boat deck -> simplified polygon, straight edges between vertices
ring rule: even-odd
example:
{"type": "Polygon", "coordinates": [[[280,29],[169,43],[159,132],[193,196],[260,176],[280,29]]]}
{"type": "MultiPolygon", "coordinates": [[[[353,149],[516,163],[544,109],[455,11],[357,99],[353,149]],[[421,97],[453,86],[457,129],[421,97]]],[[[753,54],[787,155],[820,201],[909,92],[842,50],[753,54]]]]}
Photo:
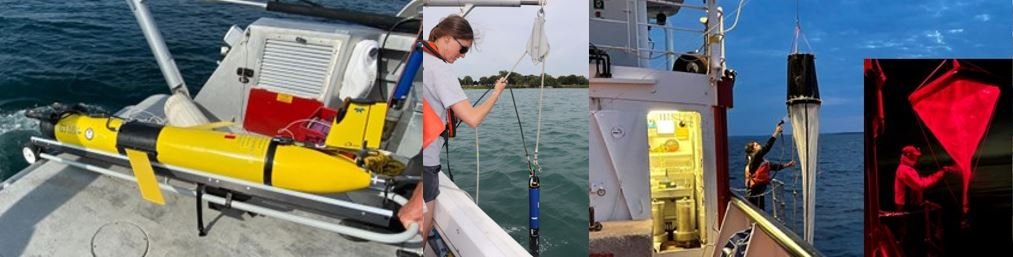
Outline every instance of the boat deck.
{"type": "MultiPolygon", "coordinates": [[[[194,197],[166,193],[166,206],[161,206],[142,200],[135,184],[50,161],[40,161],[25,169],[26,175],[0,191],[0,257],[25,256],[395,256],[398,249],[404,248],[416,252],[421,245],[408,243],[396,245],[354,241],[330,232],[263,216],[253,216],[233,210],[222,212],[205,208],[204,220],[209,228],[208,236],[198,237],[194,197]]],[[[112,166],[112,170],[130,172],[123,167],[112,166]]],[[[75,160],[76,156],[63,154],[59,157],[75,160]]],[[[320,217],[310,214],[298,213],[302,215],[320,217]]]]}

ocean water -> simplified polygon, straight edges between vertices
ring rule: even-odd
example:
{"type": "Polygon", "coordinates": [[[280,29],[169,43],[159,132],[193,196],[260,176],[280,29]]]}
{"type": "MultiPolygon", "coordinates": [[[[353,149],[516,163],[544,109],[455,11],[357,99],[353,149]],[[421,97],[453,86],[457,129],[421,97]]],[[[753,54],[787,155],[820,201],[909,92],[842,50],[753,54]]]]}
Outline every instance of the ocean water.
{"type": "MultiPolygon", "coordinates": [[[[544,93],[541,139],[539,150],[539,162],[542,168],[541,178],[541,256],[587,256],[588,243],[587,236],[589,199],[586,192],[588,175],[588,122],[587,89],[546,89],[544,93]]],[[[462,124],[456,138],[451,139],[449,159],[445,152],[441,160],[450,160],[450,167],[458,187],[475,196],[477,187],[479,206],[526,249],[528,241],[528,195],[527,191],[528,171],[518,125],[509,92],[505,90],[493,110],[478,128],[480,176],[476,187],[475,130],[462,124]]],[[[538,97],[539,89],[515,89],[514,94],[529,152],[533,154],[536,131],[538,97]]],[[[466,90],[467,95],[474,101],[486,90],[466,90]]]]}
{"type": "MultiPolygon", "coordinates": [[[[37,129],[37,123],[23,116],[25,109],[54,102],[85,103],[113,112],[125,106],[138,103],[149,95],[167,93],[167,87],[149,48],[125,0],[77,1],[13,0],[0,0],[0,179],[5,179],[28,165],[20,155],[20,148],[37,129]]],[[[289,17],[293,16],[269,12],[252,7],[202,1],[165,0],[146,2],[191,92],[196,94],[216,67],[223,35],[234,24],[243,27],[261,17],[289,17]]],[[[369,1],[365,0],[338,1],[316,1],[330,7],[347,7],[366,12],[395,14],[408,0],[369,1]]]]}
{"type": "MultiPolygon", "coordinates": [[[[826,256],[863,256],[864,206],[864,154],[862,133],[843,133],[841,134],[820,134],[820,157],[816,181],[816,201],[814,246],[826,256]]],[[[730,187],[735,191],[744,187],[742,175],[745,159],[743,148],[749,141],[765,142],[770,135],[757,136],[733,136],[729,138],[729,163],[730,187]]],[[[803,233],[800,220],[802,216],[801,205],[801,184],[800,170],[796,167],[779,171],[775,178],[785,182],[785,191],[790,198],[792,189],[798,191],[798,201],[797,220],[787,219],[788,226],[801,237],[803,233]]],[[[793,155],[791,135],[786,134],[780,137],[766,157],[769,161],[786,162],[794,157],[797,161],[797,154],[793,155]]],[[[790,214],[792,205],[788,204],[785,210],[790,214]]]]}

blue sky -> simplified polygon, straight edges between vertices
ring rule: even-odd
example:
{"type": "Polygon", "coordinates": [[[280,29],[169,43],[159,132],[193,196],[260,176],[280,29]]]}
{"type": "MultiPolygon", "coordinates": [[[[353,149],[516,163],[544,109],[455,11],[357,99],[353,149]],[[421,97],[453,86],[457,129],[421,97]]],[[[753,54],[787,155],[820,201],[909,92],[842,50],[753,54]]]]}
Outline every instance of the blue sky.
{"type": "MultiPolygon", "coordinates": [[[[821,130],[825,133],[863,131],[863,86],[862,71],[863,59],[868,57],[883,58],[1010,58],[1013,54],[1013,33],[1010,2],[993,0],[955,1],[934,0],[922,1],[870,1],[862,0],[826,1],[800,0],[802,26],[816,55],[816,62],[823,104],[821,130]]],[[[739,72],[735,88],[735,108],[729,111],[729,134],[734,135],[761,135],[770,133],[777,121],[786,115],[785,101],[786,57],[789,52],[794,29],[795,1],[750,1],[743,7],[739,23],[726,37],[726,56],[730,67],[739,72]]],[[[702,13],[683,10],[670,20],[678,25],[701,27],[693,21],[702,13]]],[[[727,15],[726,28],[734,22],[734,12],[738,1],[720,1],[727,15]]],[[[663,33],[653,30],[652,35],[656,42],[663,42],[663,33]]],[[[676,51],[692,50],[696,45],[677,45],[676,51]]],[[[652,63],[660,67],[665,65],[663,59],[652,63]]],[[[696,0],[687,3],[700,4],[696,0]]]]}

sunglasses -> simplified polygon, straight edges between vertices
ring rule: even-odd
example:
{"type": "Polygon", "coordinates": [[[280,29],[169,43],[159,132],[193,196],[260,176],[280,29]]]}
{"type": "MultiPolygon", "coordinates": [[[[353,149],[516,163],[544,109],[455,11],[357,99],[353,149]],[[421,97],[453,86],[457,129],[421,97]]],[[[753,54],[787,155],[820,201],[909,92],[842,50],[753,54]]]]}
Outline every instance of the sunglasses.
{"type": "Polygon", "coordinates": [[[458,39],[454,38],[455,41],[459,44],[460,48],[459,53],[462,54],[466,54],[469,50],[470,46],[464,46],[458,39]]]}

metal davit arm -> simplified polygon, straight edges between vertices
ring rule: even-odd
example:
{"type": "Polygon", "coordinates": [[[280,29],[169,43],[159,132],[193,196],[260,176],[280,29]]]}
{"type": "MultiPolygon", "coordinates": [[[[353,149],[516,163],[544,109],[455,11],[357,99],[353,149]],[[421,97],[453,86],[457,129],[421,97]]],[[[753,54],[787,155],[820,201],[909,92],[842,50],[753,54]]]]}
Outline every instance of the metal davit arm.
{"type": "Polygon", "coordinates": [[[190,94],[178,68],[162,37],[160,32],[143,0],[126,0],[135,16],[149,46],[172,93],[181,93],[190,98],[190,94]]]}

